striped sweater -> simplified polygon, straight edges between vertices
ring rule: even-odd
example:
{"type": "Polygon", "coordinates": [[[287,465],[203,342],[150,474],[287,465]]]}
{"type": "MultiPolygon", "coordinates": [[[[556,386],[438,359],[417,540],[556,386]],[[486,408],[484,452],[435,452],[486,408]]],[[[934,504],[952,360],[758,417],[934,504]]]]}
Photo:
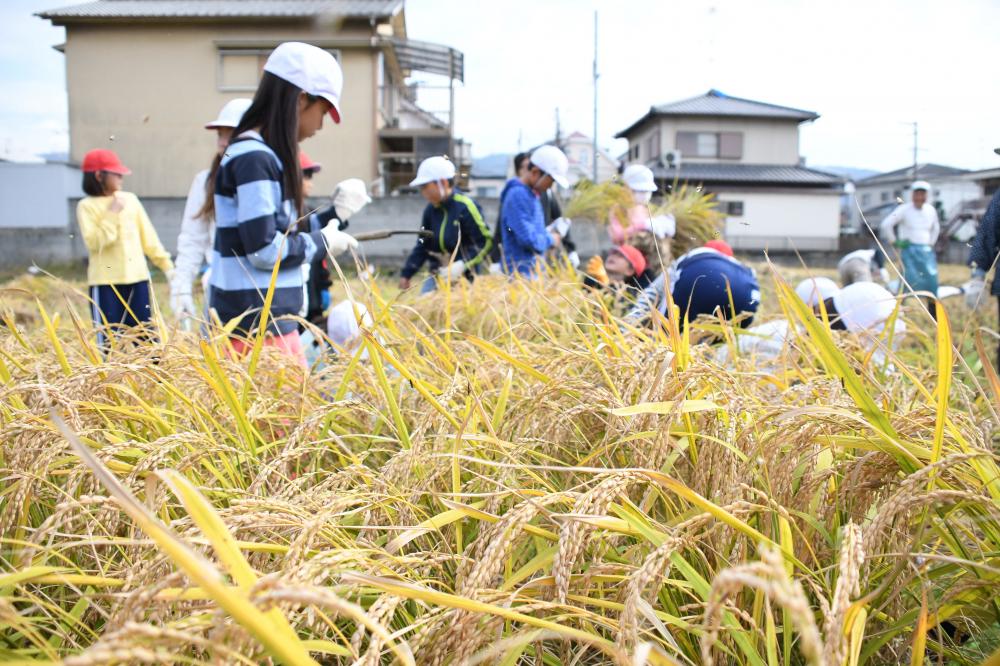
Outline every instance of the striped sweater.
{"type": "Polygon", "coordinates": [[[308,232],[299,232],[293,202],[285,197],[280,159],[255,131],[243,134],[229,146],[218,170],[215,192],[216,231],[212,255],[209,302],[223,323],[238,319],[237,332],[246,336],[258,328],[260,316],[275,264],[280,262],[269,318],[271,331],[283,335],[296,330],[296,321],[280,317],[297,314],[303,306],[303,281],[301,265],[311,261],[317,251],[324,251],[325,245],[319,229],[326,222],[315,215],[309,217],[308,232]]]}

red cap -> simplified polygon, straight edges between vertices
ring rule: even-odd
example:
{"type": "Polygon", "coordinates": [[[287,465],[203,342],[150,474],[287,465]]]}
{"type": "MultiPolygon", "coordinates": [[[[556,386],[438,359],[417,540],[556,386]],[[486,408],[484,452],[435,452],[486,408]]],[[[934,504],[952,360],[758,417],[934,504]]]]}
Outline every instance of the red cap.
{"type": "Polygon", "coordinates": [[[306,153],[300,149],[299,152],[299,161],[302,171],[309,171],[318,172],[323,166],[319,163],[313,162],[311,158],[306,153]]]}
{"type": "Polygon", "coordinates": [[[716,239],[705,242],[704,247],[715,250],[729,257],[734,257],[734,252],[730,245],[721,239],[716,239]]]}
{"type": "Polygon", "coordinates": [[[84,173],[92,173],[104,171],[124,176],[132,173],[130,169],[123,165],[114,151],[107,149],[98,149],[90,151],[84,155],[81,168],[84,173]]]}
{"type": "Polygon", "coordinates": [[[641,274],[647,269],[647,262],[643,254],[636,248],[630,245],[622,245],[613,247],[612,252],[616,252],[623,256],[632,266],[637,276],[641,274]]]}

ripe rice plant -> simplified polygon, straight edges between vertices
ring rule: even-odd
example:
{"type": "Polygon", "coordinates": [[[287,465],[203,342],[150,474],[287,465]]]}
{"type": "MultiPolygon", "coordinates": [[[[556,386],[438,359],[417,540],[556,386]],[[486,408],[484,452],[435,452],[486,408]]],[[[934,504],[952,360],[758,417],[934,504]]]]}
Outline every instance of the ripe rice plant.
{"type": "Polygon", "coordinates": [[[647,331],[625,329],[569,276],[557,273],[535,282],[486,277],[421,298],[384,292],[378,283],[353,289],[375,317],[360,349],[308,374],[265,348],[251,361],[233,359],[221,334],[207,340],[166,328],[154,344],[123,337],[105,360],[72,309],[59,317],[39,303],[33,328],[5,315],[0,352],[0,659],[8,663],[123,664],[147,663],[526,664],[996,664],[1000,658],[1000,475],[995,447],[999,386],[977,378],[953,349],[965,332],[942,312],[936,329],[921,311],[907,305],[911,339],[881,367],[855,339],[823,327],[776,274],[765,282],[776,307],[799,326],[781,357],[766,364],[742,356],[722,366],[713,347],[691,341],[740,333],[708,320],[683,333],[666,323],[647,331]]]}

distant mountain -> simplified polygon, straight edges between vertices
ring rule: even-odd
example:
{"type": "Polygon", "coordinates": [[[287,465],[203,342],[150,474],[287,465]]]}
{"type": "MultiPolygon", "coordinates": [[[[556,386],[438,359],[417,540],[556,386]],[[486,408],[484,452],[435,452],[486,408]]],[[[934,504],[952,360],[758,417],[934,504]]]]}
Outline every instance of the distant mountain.
{"type": "Polygon", "coordinates": [[[39,156],[47,162],[66,162],[69,160],[69,156],[68,152],[50,152],[46,153],[40,153],[39,156]]]}
{"type": "Polygon", "coordinates": [[[471,171],[471,176],[475,178],[505,178],[507,173],[508,166],[513,157],[511,154],[499,153],[473,159],[471,171]]]}
{"type": "Polygon", "coordinates": [[[855,181],[881,173],[880,171],[862,168],[839,166],[810,166],[812,168],[834,174],[855,181]]]}

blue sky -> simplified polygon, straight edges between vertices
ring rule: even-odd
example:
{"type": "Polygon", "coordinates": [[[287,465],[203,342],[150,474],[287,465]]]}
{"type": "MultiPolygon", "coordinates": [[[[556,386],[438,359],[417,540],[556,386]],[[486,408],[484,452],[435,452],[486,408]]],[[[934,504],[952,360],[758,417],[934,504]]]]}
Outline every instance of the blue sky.
{"type": "MultiPolygon", "coordinates": [[[[623,147],[611,137],[655,104],[676,100],[717,88],[729,94],[814,110],[822,117],[802,129],[801,151],[809,164],[891,169],[907,165],[912,158],[911,121],[920,122],[920,159],[976,169],[1000,165],[992,149],[1000,145],[1000,82],[994,69],[1000,53],[994,30],[1000,23],[1000,3],[996,0],[845,0],[841,2],[777,0],[506,0],[502,3],[461,0],[407,0],[407,20],[410,37],[451,45],[466,54],[466,85],[457,93],[457,131],[473,144],[474,155],[514,151],[552,136],[557,106],[564,130],[591,133],[593,10],[600,10],[599,141],[616,155],[623,147]]],[[[0,7],[0,154],[22,154],[64,149],[67,143],[63,61],[51,46],[63,40],[63,32],[30,14],[73,1],[4,0],[0,7]]]]}

